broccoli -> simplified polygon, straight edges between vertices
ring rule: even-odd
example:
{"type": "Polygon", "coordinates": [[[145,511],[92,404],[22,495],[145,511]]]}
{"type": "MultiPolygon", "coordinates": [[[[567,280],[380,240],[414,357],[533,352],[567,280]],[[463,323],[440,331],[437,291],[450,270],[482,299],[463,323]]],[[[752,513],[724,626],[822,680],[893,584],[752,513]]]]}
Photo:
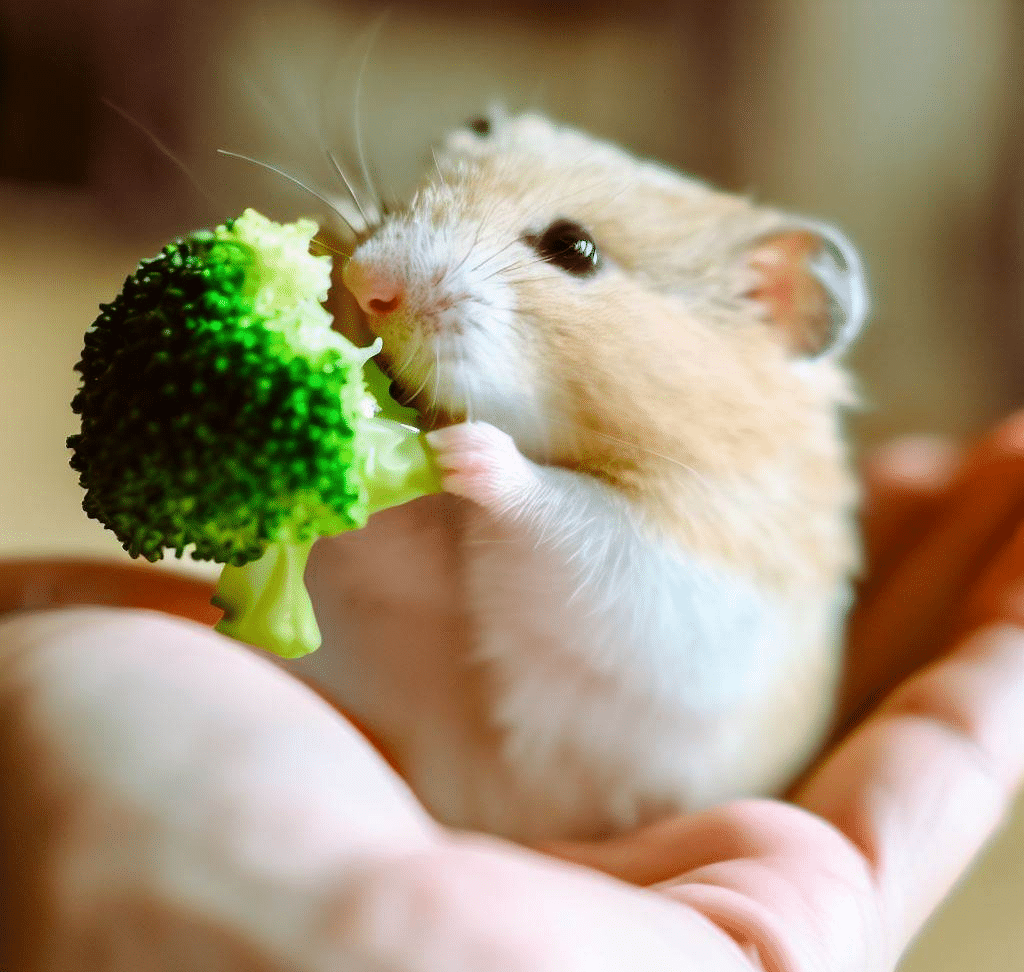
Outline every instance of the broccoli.
{"type": "Polygon", "coordinates": [[[331,329],[331,315],[321,306],[330,285],[330,256],[313,256],[308,249],[318,226],[308,219],[281,226],[250,209],[234,220],[168,244],[158,256],[143,261],[89,329],[77,369],[83,379],[71,407],[81,418],[81,432],[68,438],[72,466],[80,475],[86,513],[113,531],[131,555],[158,561],[166,549],[225,564],[213,602],[226,612],[217,630],[290,658],[318,648],[321,639],[302,576],[312,544],[319,537],[363,526],[371,513],[441,489],[437,474],[412,412],[389,398],[387,378],[368,359],[380,346],[361,350],[331,329]]]}

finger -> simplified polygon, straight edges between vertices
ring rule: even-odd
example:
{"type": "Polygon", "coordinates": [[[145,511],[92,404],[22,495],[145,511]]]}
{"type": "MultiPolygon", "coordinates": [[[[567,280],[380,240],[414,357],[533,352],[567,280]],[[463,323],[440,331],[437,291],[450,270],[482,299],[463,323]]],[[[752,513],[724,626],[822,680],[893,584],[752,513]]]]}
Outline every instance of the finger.
{"type": "Polygon", "coordinates": [[[875,450],[863,464],[864,498],[862,522],[866,559],[872,576],[887,572],[924,531],[940,506],[958,471],[963,458],[962,450],[941,437],[920,436],[893,441],[875,450]]]}
{"type": "Polygon", "coordinates": [[[864,485],[863,512],[863,529],[866,551],[873,570],[899,558],[898,551],[904,550],[919,538],[952,490],[970,480],[973,474],[972,465],[983,460],[988,454],[1014,448],[1024,434],[1024,410],[1009,416],[967,450],[942,437],[934,435],[909,436],[891,441],[873,450],[860,465],[864,485]]]}
{"type": "Polygon", "coordinates": [[[606,873],[632,884],[648,886],[683,877],[690,873],[724,861],[763,860],[778,854],[781,849],[797,841],[809,844],[809,835],[802,819],[798,821],[798,829],[794,829],[793,820],[777,801],[749,799],[731,802],[700,813],[678,815],[607,840],[587,842],[550,842],[539,848],[544,853],[606,873]]]}
{"type": "Polygon", "coordinates": [[[650,886],[720,859],[733,857],[748,852],[746,843],[751,835],[743,820],[735,820],[734,807],[730,807],[705,813],[674,816],[643,828],[604,840],[582,842],[558,841],[542,843],[537,849],[552,856],[600,871],[632,884],[650,886]]]}
{"type": "Polygon", "coordinates": [[[115,950],[145,916],[130,910],[136,905],[180,929],[192,914],[228,931],[239,941],[284,954],[317,918],[317,895],[322,875],[374,852],[428,843],[435,829],[399,779],[350,725],[310,690],[275,665],[199,625],[156,614],[95,608],[12,616],[0,624],[0,858],[12,864],[0,915],[0,968],[28,968],[17,960],[33,948],[67,949],[72,956],[88,934],[115,950]],[[75,902],[98,902],[82,913],[75,902]]]}
{"type": "Polygon", "coordinates": [[[958,647],[955,653],[915,676],[900,689],[825,761],[796,795],[795,802],[834,824],[858,847],[871,867],[883,914],[889,917],[891,939],[902,949],[951,888],[1001,822],[1024,773],[1024,630],[1010,626],[983,628],[958,647]]]}
{"type": "Polygon", "coordinates": [[[838,724],[840,735],[865,714],[894,686],[928,662],[947,644],[952,618],[962,605],[965,592],[978,578],[1024,512],[1024,417],[1018,414],[975,448],[950,490],[933,525],[887,577],[869,578],[862,591],[860,603],[851,621],[848,638],[847,665],[838,724]]]}
{"type": "Polygon", "coordinates": [[[964,636],[983,625],[997,621],[1003,621],[1024,625],[1024,519],[1017,523],[1015,531],[971,590],[956,629],[964,636]]]}

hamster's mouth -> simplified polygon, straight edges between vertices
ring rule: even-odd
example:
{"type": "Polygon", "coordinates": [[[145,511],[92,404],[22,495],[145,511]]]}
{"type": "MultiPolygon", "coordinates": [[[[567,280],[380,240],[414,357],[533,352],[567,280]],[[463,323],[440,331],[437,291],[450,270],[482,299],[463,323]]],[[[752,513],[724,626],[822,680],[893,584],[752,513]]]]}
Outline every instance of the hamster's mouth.
{"type": "Polygon", "coordinates": [[[393,383],[393,397],[402,404],[417,409],[425,426],[480,420],[503,428],[523,424],[516,415],[538,411],[530,395],[530,384],[523,382],[522,356],[515,342],[515,330],[510,307],[495,308],[493,304],[461,293],[420,293],[411,289],[405,292],[397,307],[382,307],[380,313],[373,313],[373,300],[364,299],[360,323],[384,344],[376,360],[393,383]]]}
{"type": "Polygon", "coordinates": [[[341,288],[340,297],[332,293],[331,308],[334,313],[333,328],[358,347],[367,347],[380,337],[384,348],[372,359],[392,383],[391,395],[401,404],[413,406],[422,413],[445,410],[444,391],[449,388],[455,373],[464,363],[461,358],[463,352],[442,334],[440,326],[424,327],[420,319],[408,320],[405,314],[368,315],[345,288],[341,288]]]}
{"type": "Polygon", "coordinates": [[[467,421],[483,421],[504,431],[516,440],[521,450],[539,461],[546,461],[550,451],[551,432],[547,414],[539,396],[531,393],[536,386],[523,378],[523,368],[514,360],[502,362],[500,353],[492,353],[493,347],[475,340],[478,336],[470,324],[469,332],[462,338],[449,334],[426,334],[412,330],[394,335],[382,334],[385,345],[378,359],[383,370],[392,381],[395,400],[418,411],[420,427],[427,430],[467,421]]]}
{"type": "Polygon", "coordinates": [[[473,412],[470,393],[469,364],[465,352],[450,341],[426,340],[414,337],[411,341],[395,340],[389,341],[386,335],[384,347],[375,361],[392,382],[392,393],[396,400],[417,410],[425,424],[448,424],[452,421],[462,421],[473,412]]]}

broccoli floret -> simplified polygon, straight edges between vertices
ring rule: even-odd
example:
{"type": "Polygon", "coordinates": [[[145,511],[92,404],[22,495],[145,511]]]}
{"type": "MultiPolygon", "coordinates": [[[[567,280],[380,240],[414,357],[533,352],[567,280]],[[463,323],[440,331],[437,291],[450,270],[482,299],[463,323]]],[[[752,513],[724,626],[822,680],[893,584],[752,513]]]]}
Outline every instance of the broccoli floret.
{"type": "Polygon", "coordinates": [[[367,359],[377,349],[361,350],[331,329],[331,315],[321,306],[330,285],[330,256],[311,256],[308,246],[318,227],[308,219],[281,226],[248,209],[237,219],[169,244],[157,257],[143,261],[88,331],[78,366],[83,382],[71,406],[81,417],[81,433],[67,439],[85,494],[83,509],[114,532],[131,555],[158,561],[166,549],[225,564],[213,602],[226,611],[218,630],[292,658],[317,648],[321,639],[302,576],[315,539],[363,526],[371,513],[440,489],[439,479],[419,430],[405,423],[416,414],[388,399],[386,379],[367,359]]]}

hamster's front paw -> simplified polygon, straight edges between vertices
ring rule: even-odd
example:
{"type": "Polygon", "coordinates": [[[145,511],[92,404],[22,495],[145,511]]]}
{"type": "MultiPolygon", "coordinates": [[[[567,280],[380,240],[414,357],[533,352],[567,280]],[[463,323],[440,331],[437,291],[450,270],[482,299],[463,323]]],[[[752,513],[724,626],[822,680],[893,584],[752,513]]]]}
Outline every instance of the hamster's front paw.
{"type": "Polygon", "coordinates": [[[471,500],[495,513],[512,513],[529,501],[540,481],[536,467],[520,453],[513,439],[497,428],[485,422],[466,422],[432,431],[425,437],[435,452],[435,457],[442,474],[442,484],[445,491],[471,500]]]}

